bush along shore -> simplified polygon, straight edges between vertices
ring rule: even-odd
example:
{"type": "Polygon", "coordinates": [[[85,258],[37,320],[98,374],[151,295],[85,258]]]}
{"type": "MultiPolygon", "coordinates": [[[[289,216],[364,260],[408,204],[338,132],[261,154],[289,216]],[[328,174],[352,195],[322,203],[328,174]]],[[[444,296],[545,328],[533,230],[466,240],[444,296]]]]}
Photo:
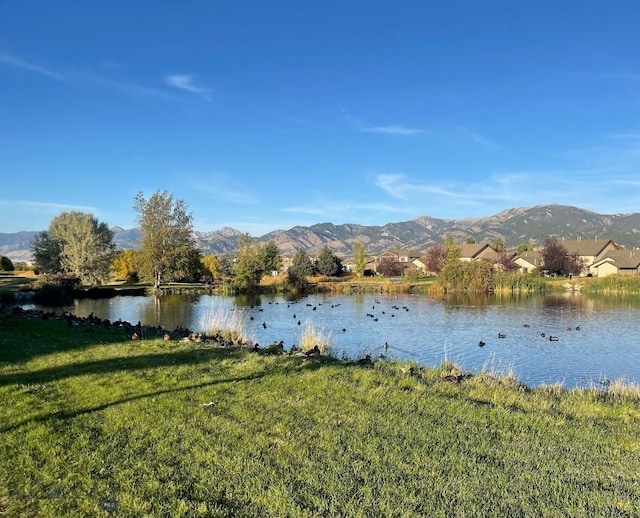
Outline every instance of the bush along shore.
{"type": "Polygon", "coordinates": [[[451,363],[432,368],[387,361],[343,361],[321,354],[288,354],[279,346],[255,348],[248,344],[221,347],[222,342],[192,340],[192,330],[168,340],[144,330],[138,340],[123,327],[61,315],[8,310],[0,315],[0,470],[0,516],[152,516],[288,517],[345,516],[363,517],[470,516],[640,516],[638,474],[640,470],[640,396],[636,388],[613,385],[601,390],[565,390],[558,386],[530,389],[511,378],[465,374],[451,363]]]}

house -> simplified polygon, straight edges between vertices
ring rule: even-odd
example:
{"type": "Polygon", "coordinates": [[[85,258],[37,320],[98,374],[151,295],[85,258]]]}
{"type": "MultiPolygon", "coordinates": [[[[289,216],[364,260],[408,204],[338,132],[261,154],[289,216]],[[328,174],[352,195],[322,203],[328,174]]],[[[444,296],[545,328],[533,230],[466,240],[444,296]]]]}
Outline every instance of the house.
{"type": "Polygon", "coordinates": [[[640,250],[627,250],[622,249],[618,250],[612,250],[608,252],[600,259],[591,265],[591,271],[594,276],[599,277],[606,277],[610,275],[631,275],[640,273],[640,250]]]}
{"type": "Polygon", "coordinates": [[[385,262],[394,262],[400,263],[405,270],[411,266],[415,266],[413,262],[420,259],[421,255],[420,253],[406,249],[390,249],[378,255],[375,261],[375,271],[378,271],[378,266],[385,262]]]}
{"type": "Polygon", "coordinates": [[[596,275],[592,270],[592,266],[609,252],[622,249],[623,248],[611,239],[605,240],[581,240],[573,240],[561,241],[560,244],[567,250],[569,254],[577,254],[583,263],[583,274],[589,274],[596,275]]]}
{"type": "Polygon", "coordinates": [[[376,262],[379,263],[386,261],[406,263],[410,264],[413,260],[418,259],[422,256],[417,252],[405,249],[391,249],[378,255],[376,262]]]}
{"type": "Polygon", "coordinates": [[[459,245],[460,253],[460,260],[464,262],[472,262],[484,259],[494,262],[498,255],[497,251],[491,244],[486,243],[484,244],[467,244],[459,245]]]}
{"type": "Polygon", "coordinates": [[[412,264],[420,274],[425,274],[427,273],[427,266],[422,259],[413,259],[412,264]]]}
{"type": "Polygon", "coordinates": [[[540,252],[536,251],[524,251],[515,257],[514,261],[518,266],[520,273],[525,274],[529,273],[537,269],[538,270],[542,269],[543,263],[542,256],[540,252]]]}

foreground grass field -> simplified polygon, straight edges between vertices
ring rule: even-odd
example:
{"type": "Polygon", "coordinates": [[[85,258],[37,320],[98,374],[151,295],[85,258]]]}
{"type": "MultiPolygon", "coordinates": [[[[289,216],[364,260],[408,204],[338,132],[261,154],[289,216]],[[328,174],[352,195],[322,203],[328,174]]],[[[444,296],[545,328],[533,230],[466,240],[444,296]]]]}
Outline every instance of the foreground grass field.
{"type": "Polygon", "coordinates": [[[123,341],[120,331],[66,326],[64,321],[0,318],[0,516],[227,516],[231,517],[306,516],[406,517],[485,516],[640,516],[640,401],[634,391],[562,391],[558,387],[528,390],[512,380],[481,375],[457,381],[449,366],[425,370],[383,361],[367,367],[328,359],[316,360],[161,341],[123,341]]]}

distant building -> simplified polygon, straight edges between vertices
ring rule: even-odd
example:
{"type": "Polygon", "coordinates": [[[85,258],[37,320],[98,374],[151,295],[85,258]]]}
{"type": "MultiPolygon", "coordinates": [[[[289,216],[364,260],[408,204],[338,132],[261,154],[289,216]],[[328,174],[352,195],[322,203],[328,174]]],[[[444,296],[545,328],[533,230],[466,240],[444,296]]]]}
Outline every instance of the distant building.
{"type": "Polygon", "coordinates": [[[537,251],[524,251],[515,257],[514,261],[518,266],[518,271],[523,274],[529,273],[535,270],[541,270],[543,266],[543,262],[541,253],[537,251]]]}
{"type": "Polygon", "coordinates": [[[591,271],[594,276],[601,277],[606,277],[610,275],[631,275],[640,273],[640,250],[627,250],[621,249],[608,251],[603,257],[591,265],[591,271]]]}

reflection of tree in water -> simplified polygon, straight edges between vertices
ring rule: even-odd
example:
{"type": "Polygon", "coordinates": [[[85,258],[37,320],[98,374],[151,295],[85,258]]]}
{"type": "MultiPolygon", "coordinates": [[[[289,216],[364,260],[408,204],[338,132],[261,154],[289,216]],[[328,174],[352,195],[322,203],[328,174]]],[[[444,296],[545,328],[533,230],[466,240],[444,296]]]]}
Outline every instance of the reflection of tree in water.
{"type": "Polygon", "coordinates": [[[459,292],[457,293],[448,293],[442,296],[442,301],[447,308],[458,307],[469,307],[469,306],[481,308],[487,307],[493,303],[493,297],[491,294],[474,292],[470,293],[459,292]]]}
{"type": "Polygon", "coordinates": [[[262,305],[262,299],[259,294],[245,293],[243,294],[238,294],[233,297],[233,302],[234,306],[238,308],[251,307],[257,307],[262,305]]]}
{"type": "Polygon", "coordinates": [[[200,297],[197,295],[187,295],[170,294],[157,297],[147,297],[146,303],[141,307],[140,318],[143,324],[154,325],[160,325],[168,329],[173,329],[178,326],[187,327],[192,326],[192,320],[194,317],[196,305],[200,297]]]}

